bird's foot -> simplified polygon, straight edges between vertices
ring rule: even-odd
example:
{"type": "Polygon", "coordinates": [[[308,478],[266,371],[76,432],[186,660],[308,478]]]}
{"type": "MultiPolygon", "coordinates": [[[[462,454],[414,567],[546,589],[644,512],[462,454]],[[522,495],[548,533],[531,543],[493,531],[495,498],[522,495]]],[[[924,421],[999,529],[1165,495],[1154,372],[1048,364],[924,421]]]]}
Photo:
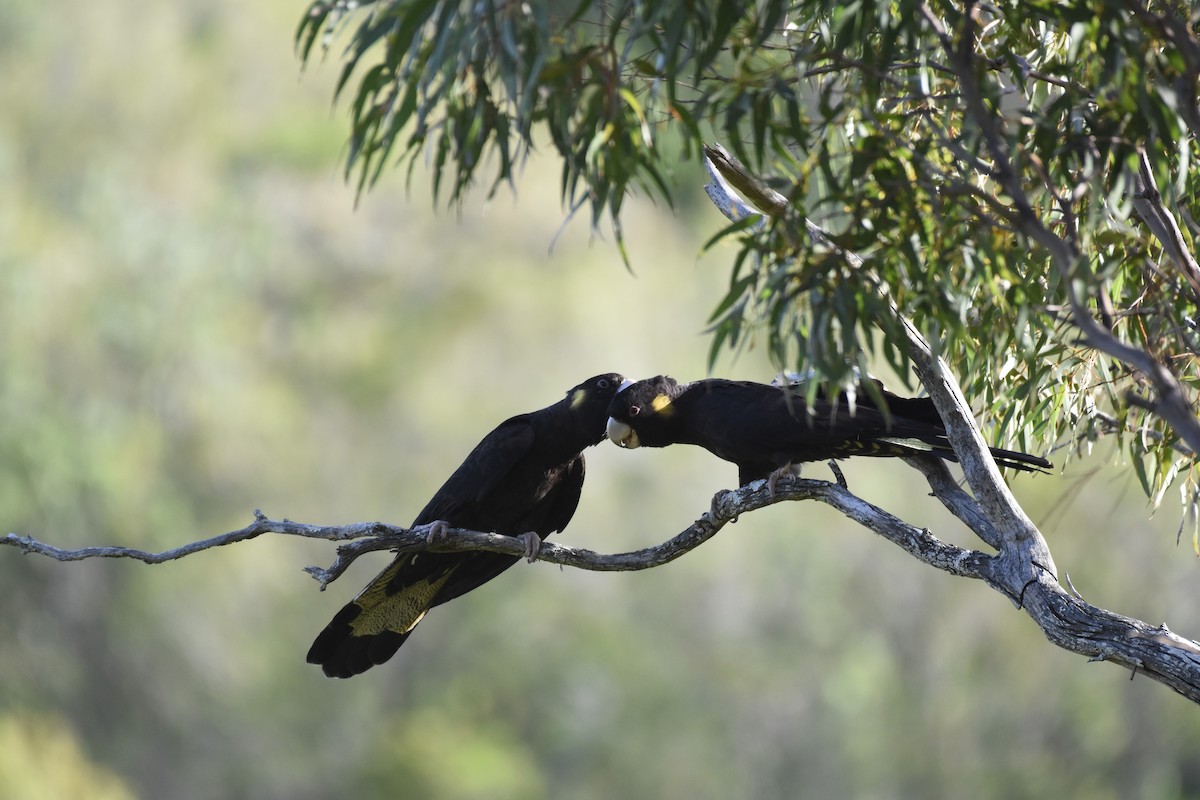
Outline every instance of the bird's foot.
{"type": "MultiPolygon", "coordinates": [[[[723,490],[717,492],[714,496],[710,504],[709,517],[710,521],[714,521],[723,517],[723,513],[721,507],[726,497],[733,493],[729,490],[723,490]]],[[[731,523],[736,523],[737,517],[735,516],[728,521],[731,523]]]]}
{"type": "Polygon", "coordinates": [[[770,500],[775,500],[777,482],[782,478],[786,476],[790,477],[799,476],[801,466],[797,464],[788,463],[773,471],[767,478],[767,486],[770,500]]]}
{"type": "Polygon", "coordinates": [[[443,520],[436,520],[430,524],[426,539],[427,544],[432,544],[436,541],[446,539],[451,526],[443,520]]]}
{"type": "Polygon", "coordinates": [[[837,485],[843,489],[848,490],[848,485],[844,475],[834,459],[831,459],[828,464],[835,477],[837,485]]]}
{"type": "Polygon", "coordinates": [[[536,559],[541,547],[542,541],[541,537],[534,531],[529,531],[516,537],[524,543],[525,549],[523,557],[526,559],[527,563],[533,563],[536,559]]]}

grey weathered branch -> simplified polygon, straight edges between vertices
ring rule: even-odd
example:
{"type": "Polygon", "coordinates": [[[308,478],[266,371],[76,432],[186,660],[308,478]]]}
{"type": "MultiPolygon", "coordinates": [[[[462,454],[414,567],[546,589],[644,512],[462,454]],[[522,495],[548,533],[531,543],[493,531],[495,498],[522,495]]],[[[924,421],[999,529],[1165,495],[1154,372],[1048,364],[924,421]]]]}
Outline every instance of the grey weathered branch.
{"type": "MultiPolygon", "coordinates": [[[[999,474],[958,385],[945,363],[935,356],[918,329],[892,304],[893,313],[901,320],[913,366],[942,418],[974,497],[956,484],[943,462],[930,457],[905,459],[924,474],[937,498],[986,543],[1000,551],[994,556],[938,543],[935,558],[915,546],[929,531],[902,537],[895,534],[908,524],[896,520],[880,527],[878,515],[864,517],[845,508],[839,510],[902,547],[925,562],[955,574],[978,578],[1008,597],[1032,618],[1053,644],[1096,660],[1106,660],[1143,673],[1195,702],[1200,702],[1200,643],[1172,634],[1165,626],[1155,626],[1093,606],[1059,586],[1056,569],[1044,537],[1020,507],[999,474]]],[[[767,215],[780,216],[789,210],[722,149],[706,148],[710,172],[726,177],[704,187],[720,209],[733,209],[739,218],[755,211],[739,198],[721,197],[737,185],[767,215]]],[[[873,278],[858,255],[838,250],[886,298],[887,287],[873,278]]],[[[815,226],[806,220],[810,235],[815,226]]]]}
{"type": "MultiPolygon", "coordinates": [[[[923,561],[956,574],[983,577],[981,570],[965,567],[985,556],[937,541],[927,531],[913,527],[856,496],[836,483],[795,478],[778,482],[773,495],[763,480],[733,491],[722,491],[715,496],[710,509],[677,535],[659,545],[619,554],[602,554],[549,541],[542,543],[535,560],[594,571],[636,571],[662,566],[695,549],[741,515],[781,501],[816,500],[828,504],[900,546],[923,561]]],[[[452,552],[485,551],[524,557],[526,544],[515,536],[445,527],[432,537],[433,524],[406,528],[382,522],[361,522],[341,526],[304,524],[288,520],[272,520],[256,510],[254,521],[244,528],[160,552],[115,546],[97,546],[65,550],[13,532],[0,539],[0,544],[13,546],[25,553],[42,555],[62,562],[98,558],[126,558],[157,565],[203,551],[269,534],[296,536],[341,542],[334,563],[325,568],[310,566],[305,568],[323,588],[340,576],[353,561],[365,553],[384,550],[400,552],[452,552]]]]}
{"type": "MultiPolygon", "coordinates": [[[[854,495],[839,484],[785,476],[777,483],[773,495],[763,480],[715,495],[711,508],[677,535],[659,545],[625,553],[606,555],[549,541],[543,543],[537,560],[594,571],[632,571],[657,567],[674,560],[698,547],[740,516],[776,503],[815,500],[829,505],[926,564],[955,575],[977,579],[998,590],[1033,616],[1053,643],[1096,660],[1106,660],[1135,670],[1167,685],[1196,702],[1200,702],[1200,646],[1167,630],[1097,608],[1063,591],[1048,593],[1038,583],[1024,582],[1003,566],[1002,557],[942,542],[928,529],[914,526],[854,495]]],[[[0,539],[0,544],[63,561],[97,558],[133,558],[153,565],[265,534],[289,535],[343,542],[331,567],[306,567],[323,588],[359,556],[370,551],[442,552],[487,551],[523,556],[526,545],[515,537],[453,528],[430,540],[430,526],[407,528],[377,522],[324,526],[270,519],[258,512],[254,521],[243,529],[157,553],[122,547],[93,547],[71,550],[54,547],[26,536],[10,534],[0,539]]],[[[980,513],[963,491],[945,493],[944,476],[929,470],[931,488],[958,516],[970,519],[980,513]]]]}
{"type": "Polygon", "coordinates": [[[272,521],[256,510],[254,522],[244,528],[160,552],[153,552],[121,546],[94,546],[77,549],[61,549],[26,536],[10,533],[0,540],[0,544],[11,545],[28,554],[38,554],[60,561],[75,561],[96,558],[127,558],[150,564],[159,564],[185,557],[198,552],[255,538],[265,533],[277,533],[330,540],[350,540],[371,534],[379,528],[387,528],[381,523],[361,523],[344,526],[320,526],[297,523],[287,520],[272,521]]]}
{"type": "MultiPolygon", "coordinates": [[[[535,560],[594,571],[638,571],[664,565],[695,549],[742,515],[784,501],[817,500],[832,507],[906,550],[923,562],[958,575],[987,578],[983,564],[990,556],[941,542],[927,530],[914,527],[849,492],[837,483],[786,477],[777,483],[773,494],[765,481],[757,481],[733,491],[722,491],[715,496],[710,509],[680,533],[659,545],[625,553],[603,554],[550,541],[543,542],[535,560]]],[[[325,588],[362,554],[375,551],[418,552],[452,552],[485,551],[524,557],[526,544],[516,537],[449,527],[431,537],[432,524],[407,528],[380,522],[355,523],[342,526],[323,526],[271,519],[256,510],[254,522],[241,529],[157,553],[119,546],[98,546],[75,549],[60,549],[27,536],[10,533],[0,539],[0,544],[13,546],[25,553],[42,555],[62,562],[96,558],[126,558],[157,565],[203,551],[268,534],[288,535],[341,542],[335,562],[326,568],[311,566],[304,568],[325,588]]]]}
{"type": "Polygon", "coordinates": [[[1003,540],[973,497],[962,488],[952,475],[944,460],[933,455],[915,455],[904,458],[904,461],[922,473],[931,486],[932,494],[953,514],[986,543],[998,550],[1003,547],[1003,540]]]}

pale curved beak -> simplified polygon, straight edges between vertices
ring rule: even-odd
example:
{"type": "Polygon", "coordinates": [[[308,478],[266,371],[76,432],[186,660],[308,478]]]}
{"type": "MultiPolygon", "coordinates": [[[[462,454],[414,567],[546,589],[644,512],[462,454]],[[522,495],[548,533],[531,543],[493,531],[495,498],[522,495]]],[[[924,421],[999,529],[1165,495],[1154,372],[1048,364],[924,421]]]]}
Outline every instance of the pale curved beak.
{"type": "Polygon", "coordinates": [[[636,434],[630,426],[611,417],[607,420],[606,431],[607,438],[615,444],[623,448],[632,449],[639,447],[640,443],[636,434]]]}

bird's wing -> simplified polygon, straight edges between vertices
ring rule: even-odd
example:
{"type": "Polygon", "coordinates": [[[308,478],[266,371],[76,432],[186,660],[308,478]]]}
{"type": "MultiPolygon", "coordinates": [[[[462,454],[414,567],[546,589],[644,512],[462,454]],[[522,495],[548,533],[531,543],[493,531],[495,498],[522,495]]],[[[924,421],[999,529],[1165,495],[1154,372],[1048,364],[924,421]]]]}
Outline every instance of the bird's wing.
{"type": "Polygon", "coordinates": [[[535,433],[525,414],[505,421],[484,438],[430,500],[414,521],[414,525],[423,525],[439,520],[453,521],[459,512],[486,497],[532,447],[535,440],[535,433]]]}
{"type": "Polygon", "coordinates": [[[869,402],[859,402],[853,414],[844,396],[833,402],[819,392],[810,408],[803,392],[744,382],[724,382],[713,390],[699,397],[691,423],[698,440],[714,453],[739,465],[743,480],[748,476],[759,476],[782,464],[846,456],[865,447],[864,443],[884,435],[913,436],[929,427],[921,423],[899,426],[869,402]]]}
{"type": "MultiPolygon", "coordinates": [[[[351,677],[385,661],[392,656],[431,607],[443,601],[442,594],[466,558],[461,554],[423,553],[402,553],[340,611],[315,640],[308,654],[308,662],[321,664],[326,674],[335,677],[351,677]]],[[[441,520],[454,524],[470,526],[470,511],[479,498],[487,496],[529,450],[535,438],[526,416],[522,415],[503,422],[482,440],[432,498],[416,519],[414,526],[441,520]]]]}

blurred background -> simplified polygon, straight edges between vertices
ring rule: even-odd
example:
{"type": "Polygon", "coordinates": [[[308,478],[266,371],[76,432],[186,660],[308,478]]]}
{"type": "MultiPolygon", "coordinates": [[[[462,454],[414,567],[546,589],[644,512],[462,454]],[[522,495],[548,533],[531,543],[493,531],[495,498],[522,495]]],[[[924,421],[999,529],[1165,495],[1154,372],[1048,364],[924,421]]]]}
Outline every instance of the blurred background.
{"type": "MultiPolygon", "coordinates": [[[[311,523],[408,522],[484,433],[505,417],[555,402],[568,387],[597,372],[704,377],[707,315],[723,294],[731,250],[698,258],[700,246],[723,222],[703,197],[700,166],[680,164],[681,209],[634,207],[625,219],[634,271],[581,219],[562,227],[557,164],[534,157],[517,191],[433,211],[425,175],[390,174],[358,202],[340,177],[347,122],[331,101],[336,60],[301,71],[291,45],[303,2],[49,4],[8,0],[0,8],[0,336],[0,527],[69,548],[104,543],[159,550],[247,525],[254,510],[311,523]]],[[[934,572],[818,504],[785,504],[751,514],[684,559],[651,572],[603,575],[523,563],[475,593],[434,611],[393,661],[351,681],[326,680],[303,656],[323,624],[388,560],[365,558],[323,594],[301,568],[332,561],[332,544],[267,537],[156,567],[121,560],[60,563],[0,548],[0,798],[638,798],[815,797],[1200,798],[1200,716],[1194,706],[1151,681],[1054,649],[1027,618],[986,586],[934,572]]],[[[1090,602],[1195,636],[1200,632],[1200,574],[1170,498],[1154,519],[1129,470],[1107,467],[1104,446],[1056,475],[1015,478],[1013,485],[1076,586],[1090,602]]],[[[736,471],[695,448],[622,452],[604,443],[588,453],[588,481],[576,519],[558,540],[610,553],[657,543],[692,523],[736,471]]],[[[851,461],[844,468],[852,490],[951,541],[975,545],[929,498],[919,475],[898,462],[851,461]]],[[[718,375],[770,380],[772,367],[754,347],[720,362],[718,375]]]]}

